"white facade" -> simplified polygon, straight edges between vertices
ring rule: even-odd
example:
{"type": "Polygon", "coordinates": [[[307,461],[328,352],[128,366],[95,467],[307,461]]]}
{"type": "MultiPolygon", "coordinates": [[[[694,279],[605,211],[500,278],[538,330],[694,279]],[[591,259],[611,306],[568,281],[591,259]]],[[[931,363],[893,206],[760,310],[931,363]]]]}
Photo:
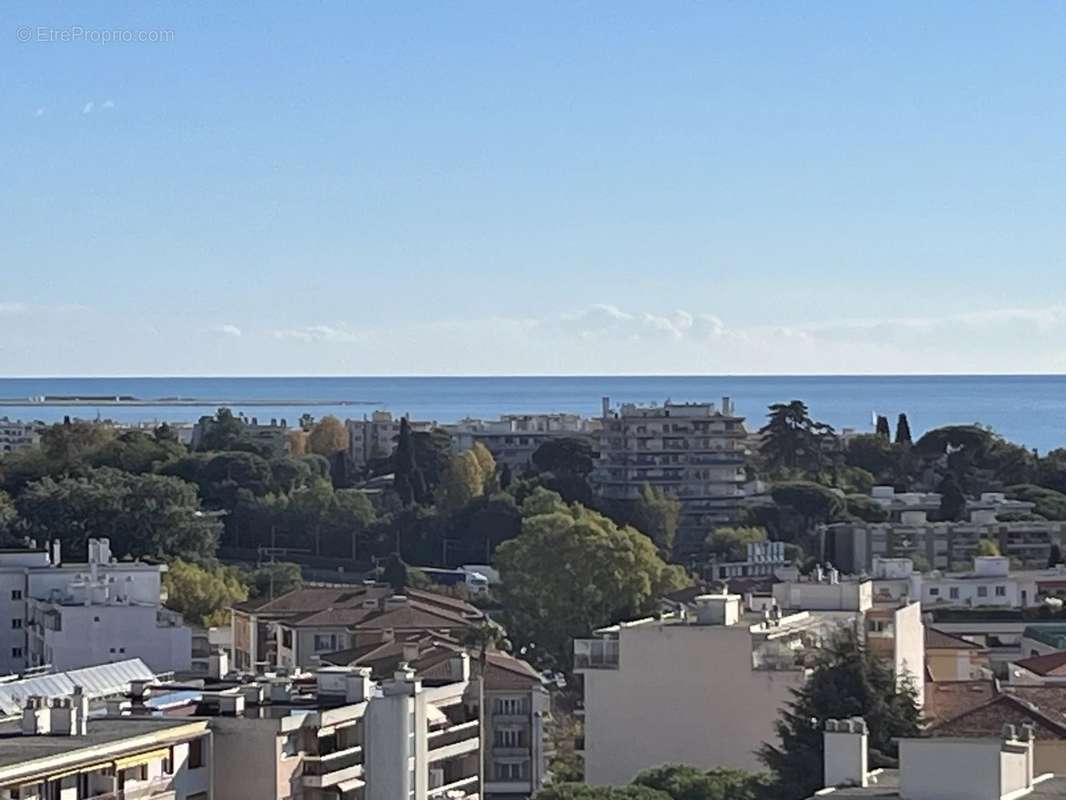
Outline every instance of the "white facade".
{"type": "Polygon", "coordinates": [[[738,595],[714,595],[697,598],[696,611],[619,625],[598,632],[598,638],[575,641],[575,671],[582,675],[584,685],[585,775],[589,784],[625,785],[642,769],[668,763],[683,763],[706,769],[716,767],[756,770],[763,768],[755,752],[762,743],[775,740],[774,725],[782,709],[792,698],[791,691],[805,683],[805,668],[825,638],[856,624],[857,615],[845,613],[815,614],[804,612],[762,622],[752,615],[742,615],[738,595]]]}
{"type": "Polygon", "coordinates": [[[178,616],[161,606],[163,565],[113,561],[106,538],[89,542],[89,563],[61,564],[57,542],[51,552],[31,550],[0,552],[0,672],[11,673],[48,664],[62,670],[139,657],[157,672],[188,670],[191,657],[191,633],[178,616]]]}
{"type": "MultiPolygon", "coordinates": [[[[392,454],[395,449],[401,425],[401,417],[394,417],[390,411],[377,410],[362,419],[347,419],[345,423],[349,436],[349,456],[354,464],[362,466],[372,459],[386,457],[392,454]]],[[[415,421],[408,420],[411,431],[429,431],[437,425],[433,422],[415,421]]]]}
{"type": "Polygon", "coordinates": [[[580,436],[591,433],[597,426],[597,422],[575,414],[555,413],[551,414],[514,414],[501,416],[498,420],[464,419],[456,423],[443,426],[451,436],[453,452],[463,452],[479,442],[486,447],[500,466],[506,464],[513,468],[523,468],[530,464],[532,456],[544,441],[554,438],[580,436]]]}
{"type": "Polygon", "coordinates": [[[0,454],[15,452],[35,447],[40,443],[40,429],[44,426],[40,423],[11,420],[5,416],[0,418],[0,454]]]}

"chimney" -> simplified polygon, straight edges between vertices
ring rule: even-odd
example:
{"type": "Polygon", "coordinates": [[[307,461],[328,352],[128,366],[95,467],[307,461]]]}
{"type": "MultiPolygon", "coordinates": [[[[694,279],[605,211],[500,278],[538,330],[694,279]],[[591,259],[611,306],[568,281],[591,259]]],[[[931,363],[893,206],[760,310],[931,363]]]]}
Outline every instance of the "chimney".
{"type": "Polygon", "coordinates": [[[402,659],[406,662],[413,662],[419,657],[420,651],[420,647],[417,641],[402,642],[402,659]]]}
{"type": "Polygon", "coordinates": [[[21,729],[22,735],[48,735],[51,729],[50,719],[51,709],[46,699],[39,696],[31,696],[27,698],[22,717],[21,729]]]}
{"type": "Polygon", "coordinates": [[[57,538],[52,543],[52,564],[55,568],[61,566],[61,540],[57,538]]]}
{"type": "Polygon", "coordinates": [[[356,667],[346,677],[346,701],[350,703],[362,702],[370,699],[373,687],[371,676],[371,669],[366,667],[356,667]]]}
{"type": "Polygon", "coordinates": [[[406,607],[408,604],[408,598],[404,595],[393,595],[386,598],[382,607],[386,610],[406,607]]]}
{"type": "Polygon", "coordinates": [[[610,396],[602,396],[602,418],[608,418],[610,411],[610,396]]]}
{"type": "Polygon", "coordinates": [[[700,595],[695,598],[697,623],[703,625],[733,625],[739,621],[742,596],[733,594],[724,593],[700,595]]]}
{"type": "Polygon", "coordinates": [[[826,721],[824,732],[824,779],[825,787],[850,786],[866,787],[869,783],[867,766],[868,750],[868,735],[865,721],[860,716],[849,719],[837,720],[831,719],[826,721]]]}

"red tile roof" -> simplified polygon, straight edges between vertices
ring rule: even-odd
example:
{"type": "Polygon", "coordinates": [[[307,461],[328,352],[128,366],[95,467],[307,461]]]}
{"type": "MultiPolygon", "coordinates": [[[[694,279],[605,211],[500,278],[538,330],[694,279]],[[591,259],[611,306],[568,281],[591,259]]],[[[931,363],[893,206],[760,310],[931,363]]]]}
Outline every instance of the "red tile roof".
{"type": "Polygon", "coordinates": [[[1037,675],[1048,676],[1066,676],[1066,651],[1059,651],[1048,654],[1030,657],[1014,662],[1018,666],[1037,675]]]}

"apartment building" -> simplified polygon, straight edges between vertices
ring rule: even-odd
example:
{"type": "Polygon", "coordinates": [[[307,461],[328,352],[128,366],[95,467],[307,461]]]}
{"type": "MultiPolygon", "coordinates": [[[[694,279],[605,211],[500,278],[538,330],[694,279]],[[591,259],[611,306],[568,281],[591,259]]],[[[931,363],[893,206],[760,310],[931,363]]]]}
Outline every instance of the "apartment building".
{"type": "MultiPolygon", "coordinates": [[[[271,457],[280,457],[288,454],[289,450],[288,434],[291,430],[285,419],[272,418],[261,423],[258,417],[244,417],[242,414],[239,418],[242,424],[242,435],[271,457]]],[[[214,417],[204,416],[193,426],[189,443],[192,449],[199,449],[204,437],[215,423],[214,417]]]]}
{"type": "MultiPolygon", "coordinates": [[[[349,455],[353,463],[359,467],[365,466],[370,460],[390,456],[395,449],[401,425],[401,417],[394,417],[390,411],[378,410],[360,419],[346,419],[345,424],[349,434],[349,455]]],[[[432,430],[436,426],[436,422],[407,420],[412,432],[432,430]]]]}
{"type": "Polygon", "coordinates": [[[868,728],[861,718],[824,721],[823,772],[825,788],[810,796],[809,800],[967,800],[1043,800],[1066,797],[1066,779],[1055,773],[1040,773],[1038,756],[1042,743],[1037,727],[1031,724],[1017,725],[1000,722],[993,732],[980,736],[941,736],[899,739],[898,768],[870,770],[868,755],[868,728]]]}
{"type": "Polygon", "coordinates": [[[662,405],[624,404],[612,410],[609,398],[604,398],[598,438],[598,457],[592,479],[599,494],[608,499],[629,500],[638,498],[645,484],[659,488],[680,499],[681,509],[678,537],[680,546],[701,544],[710,530],[717,525],[733,522],[745,493],[747,451],[744,418],[735,415],[731,399],[723,398],[720,409],[711,403],[675,403],[668,401],[662,405]]]}
{"type": "Polygon", "coordinates": [[[69,697],[50,699],[34,696],[28,697],[20,721],[0,725],[0,797],[4,800],[76,800],[83,797],[104,800],[212,800],[213,742],[207,719],[90,716],[86,696],[76,691],[69,697]]]}
{"type": "Polygon", "coordinates": [[[24,422],[17,420],[12,420],[5,416],[0,418],[0,454],[15,452],[35,447],[40,443],[40,431],[45,425],[40,422],[24,422]]]}
{"type": "Polygon", "coordinates": [[[11,673],[47,665],[63,671],[107,662],[139,658],[156,671],[189,670],[191,655],[191,634],[179,615],[162,606],[162,576],[167,566],[134,561],[116,561],[111,555],[109,539],[89,539],[87,563],[63,563],[58,540],[45,550],[33,548],[0,551],[0,672],[11,673]]]}
{"type": "Polygon", "coordinates": [[[513,469],[525,469],[531,462],[532,456],[545,441],[554,438],[592,436],[598,426],[598,421],[588,419],[576,414],[553,413],[549,414],[517,414],[503,415],[497,420],[486,420],[467,418],[442,427],[450,433],[454,453],[463,452],[479,442],[488,449],[499,465],[507,465],[513,469]]]}
{"type": "MultiPolygon", "coordinates": [[[[486,654],[483,729],[484,740],[485,790],[487,800],[515,800],[528,797],[542,786],[547,767],[547,753],[544,746],[544,727],[549,717],[549,698],[541,676],[525,662],[502,652],[491,651],[486,654]]],[[[357,668],[369,668],[373,680],[382,680],[405,662],[424,680],[441,677],[440,672],[464,650],[456,641],[428,634],[411,634],[400,639],[395,638],[322,656],[322,663],[357,668]]],[[[476,709],[480,698],[475,690],[465,701],[476,709]]],[[[475,664],[474,686],[480,680],[479,667],[475,664]]]]}
{"type": "Polygon", "coordinates": [[[967,503],[968,522],[928,522],[928,514],[939,509],[940,495],[935,493],[896,493],[889,487],[874,487],[871,497],[890,513],[889,521],[881,523],[836,523],[819,527],[823,557],[850,573],[871,569],[875,558],[910,558],[929,569],[958,571],[959,565],[971,563],[982,540],[996,544],[1000,552],[1029,569],[1046,567],[1054,546],[1066,530],[1066,523],[1040,520],[1000,522],[998,515],[1028,513],[1035,507],[1032,503],[1008,500],[1000,493],[986,493],[967,503]]]}
{"type": "Polygon", "coordinates": [[[705,580],[729,581],[734,579],[761,578],[771,578],[777,573],[790,567],[792,562],[786,557],[785,542],[767,541],[746,544],[746,558],[738,560],[729,560],[724,558],[712,557],[701,568],[705,580]]]}
{"type": "Polygon", "coordinates": [[[750,770],[763,769],[755,752],[763,742],[775,740],[774,725],[783,707],[792,699],[792,690],[801,686],[822,645],[843,629],[856,627],[861,615],[851,612],[745,613],[739,594],[699,595],[676,612],[599,629],[592,638],[574,641],[574,668],[584,687],[584,774],[589,784],[627,784],[639,770],[667,763],[683,763],[702,768],[722,767],[750,770]]]}

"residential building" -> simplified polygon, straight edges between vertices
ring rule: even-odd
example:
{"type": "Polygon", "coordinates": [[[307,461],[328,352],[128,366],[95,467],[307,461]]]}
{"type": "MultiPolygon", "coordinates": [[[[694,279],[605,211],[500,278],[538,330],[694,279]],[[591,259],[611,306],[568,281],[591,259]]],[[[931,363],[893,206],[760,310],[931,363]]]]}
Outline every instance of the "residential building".
{"type": "Polygon", "coordinates": [[[40,422],[24,422],[17,420],[12,420],[5,416],[0,418],[0,454],[15,452],[35,447],[39,444],[41,430],[45,425],[40,422]]]}
{"type": "Polygon", "coordinates": [[[188,670],[191,657],[191,634],[179,615],[162,606],[162,576],[167,566],[134,561],[116,561],[111,555],[109,539],[89,539],[87,563],[63,563],[58,541],[44,550],[32,548],[0,551],[0,670],[9,674],[47,665],[63,671],[107,662],[139,658],[155,671],[188,670]]]}
{"type": "Polygon", "coordinates": [[[157,676],[139,658],[125,661],[114,662],[63,672],[52,672],[41,669],[33,671],[30,675],[21,677],[9,677],[0,682],[0,722],[15,720],[21,717],[26,700],[30,697],[38,697],[44,700],[51,700],[72,697],[80,686],[93,711],[106,706],[107,702],[128,696],[131,683],[153,681],[157,676]]]}
{"type": "Polygon", "coordinates": [[[503,415],[497,420],[486,420],[465,418],[455,423],[442,426],[451,434],[452,447],[455,452],[464,452],[477,443],[484,445],[492,454],[498,465],[506,465],[513,469],[525,469],[531,462],[532,456],[545,441],[554,438],[591,436],[598,426],[598,420],[590,420],[579,415],[564,413],[547,414],[517,414],[503,415]]]}
{"type": "Polygon", "coordinates": [[[1025,657],[1011,662],[1008,669],[1008,682],[1013,685],[1066,686],[1066,651],[1056,651],[1041,655],[1025,657]]]}
{"type": "Polygon", "coordinates": [[[827,720],[824,725],[823,772],[825,787],[808,800],[999,800],[1066,798],[1066,779],[1054,773],[1038,773],[1037,758],[1040,748],[1040,730],[1031,725],[1001,724],[994,734],[971,738],[952,736],[899,739],[898,768],[870,770],[868,762],[868,731],[864,720],[858,718],[847,720],[827,720]]]}
{"type": "Polygon", "coordinates": [[[745,496],[747,450],[744,418],[734,414],[732,400],[724,397],[720,409],[711,403],[667,403],[647,406],[628,404],[612,409],[609,398],[604,397],[598,437],[598,458],[591,478],[600,496],[614,500],[635,500],[645,486],[650,485],[678,498],[681,504],[678,540],[680,551],[702,544],[708,532],[716,526],[735,521],[740,502],[745,496]]]}
{"type": "Polygon", "coordinates": [[[746,558],[734,561],[711,557],[702,568],[704,580],[713,580],[728,581],[739,578],[769,578],[792,564],[785,554],[786,543],[777,541],[752,542],[746,545],[746,558]]]}
{"type": "MultiPolygon", "coordinates": [[[[50,700],[35,696],[28,697],[20,722],[0,725],[0,798],[15,800],[63,800],[79,798],[98,798],[102,800],[212,800],[213,742],[207,720],[183,718],[90,716],[86,696],[76,692],[69,697],[50,700]]],[[[251,797],[243,793],[229,797],[251,797]]]]}
{"type": "Polygon", "coordinates": [[[871,497],[888,511],[890,520],[882,523],[837,523],[819,527],[823,557],[848,572],[870,571],[876,558],[910,558],[924,569],[959,571],[960,564],[969,564],[977,556],[979,542],[986,541],[994,544],[1003,555],[1015,560],[1025,569],[1046,568],[1053,548],[1066,529],[1066,523],[1041,520],[1000,522],[997,515],[1029,513],[1035,504],[1007,499],[1000,493],[987,493],[967,502],[968,522],[929,522],[927,515],[939,508],[940,496],[935,493],[896,493],[889,487],[875,487],[871,497]]]}
{"type": "Polygon", "coordinates": [[[762,769],[755,751],[763,742],[774,740],[774,725],[783,707],[792,699],[792,690],[801,687],[823,644],[842,629],[856,626],[860,615],[851,612],[745,613],[739,594],[699,595],[676,612],[599,629],[592,638],[574,641],[574,668],[584,687],[584,755],[586,781],[593,784],[625,785],[642,769],[668,763],[684,763],[703,768],[722,767],[752,770],[762,769]]]}
{"type": "MultiPolygon", "coordinates": [[[[376,410],[361,419],[346,419],[345,424],[349,434],[349,455],[353,463],[358,467],[364,466],[371,460],[390,456],[395,448],[401,425],[401,418],[393,416],[391,412],[383,410],[376,410]]],[[[407,420],[412,431],[428,431],[437,426],[435,422],[407,420]]]]}
{"type": "MultiPolygon", "coordinates": [[[[527,798],[542,786],[547,767],[547,755],[544,745],[544,727],[549,717],[549,698],[541,676],[525,662],[501,652],[489,651],[485,657],[485,705],[484,724],[486,797],[490,800],[527,798]]],[[[321,662],[343,666],[370,668],[372,679],[379,680],[390,674],[402,663],[406,663],[425,681],[436,675],[464,649],[456,641],[425,634],[411,634],[406,637],[388,640],[322,656],[321,662]]],[[[465,701],[476,708],[479,699],[475,692],[465,701]]],[[[481,667],[475,662],[475,687],[481,667]]]]}
{"type": "Polygon", "coordinates": [[[979,680],[990,676],[990,667],[986,649],[980,645],[967,639],[947,633],[936,628],[925,626],[925,663],[926,673],[930,680],[937,683],[979,680]]]}
{"type": "MultiPolygon", "coordinates": [[[[238,417],[242,425],[242,435],[270,457],[280,457],[289,454],[288,434],[291,430],[285,419],[271,418],[269,422],[260,423],[258,417],[247,418],[243,414],[238,417]]],[[[190,442],[191,449],[199,449],[205,435],[215,423],[214,417],[204,416],[193,427],[190,442]]]]}

